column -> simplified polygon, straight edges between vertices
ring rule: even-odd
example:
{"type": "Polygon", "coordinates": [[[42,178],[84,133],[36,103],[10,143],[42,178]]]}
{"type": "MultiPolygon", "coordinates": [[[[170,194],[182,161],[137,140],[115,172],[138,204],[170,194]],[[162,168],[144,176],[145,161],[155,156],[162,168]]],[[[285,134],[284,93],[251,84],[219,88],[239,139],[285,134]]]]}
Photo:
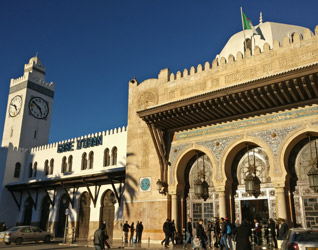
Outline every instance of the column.
{"type": "Polygon", "coordinates": [[[175,226],[177,230],[178,228],[178,220],[177,218],[178,216],[177,211],[178,213],[177,194],[171,194],[171,219],[175,221],[175,226]]]}
{"type": "Polygon", "coordinates": [[[220,217],[226,218],[226,202],[225,191],[220,191],[218,192],[219,196],[219,217],[222,218],[220,217]]]}
{"type": "Polygon", "coordinates": [[[275,187],[276,200],[277,218],[282,218],[287,219],[287,212],[285,196],[284,188],[282,187],[275,187]]]}

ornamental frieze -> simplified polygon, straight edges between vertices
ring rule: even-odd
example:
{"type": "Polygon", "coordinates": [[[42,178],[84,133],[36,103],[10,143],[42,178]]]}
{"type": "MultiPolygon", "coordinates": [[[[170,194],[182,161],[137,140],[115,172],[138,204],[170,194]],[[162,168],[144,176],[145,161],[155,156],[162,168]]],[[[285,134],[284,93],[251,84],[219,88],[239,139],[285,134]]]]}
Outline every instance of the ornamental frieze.
{"type": "Polygon", "coordinates": [[[145,108],[153,106],[158,104],[158,94],[153,90],[148,90],[141,93],[138,98],[138,109],[141,110],[145,109],[145,108]]]}

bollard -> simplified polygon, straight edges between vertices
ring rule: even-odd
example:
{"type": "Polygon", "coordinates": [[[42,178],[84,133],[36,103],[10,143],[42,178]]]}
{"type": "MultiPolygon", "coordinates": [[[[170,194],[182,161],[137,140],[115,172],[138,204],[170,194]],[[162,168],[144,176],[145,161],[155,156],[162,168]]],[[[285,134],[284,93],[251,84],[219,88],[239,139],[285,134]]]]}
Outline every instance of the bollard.
{"type": "Polygon", "coordinates": [[[269,227],[268,231],[269,231],[268,235],[269,243],[269,249],[272,250],[273,248],[273,243],[271,230],[269,227]]]}
{"type": "Polygon", "coordinates": [[[181,242],[185,244],[186,242],[186,235],[185,228],[183,228],[183,238],[182,236],[183,242],[181,242]]]}
{"type": "Polygon", "coordinates": [[[253,227],[252,232],[252,250],[255,250],[255,230],[253,227]]]}
{"type": "Polygon", "coordinates": [[[75,229],[76,228],[72,227],[72,242],[71,240],[72,244],[75,242],[75,236],[74,238],[75,234],[75,229]]]}
{"type": "Polygon", "coordinates": [[[148,237],[148,246],[150,243],[150,237],[148,237]]]}

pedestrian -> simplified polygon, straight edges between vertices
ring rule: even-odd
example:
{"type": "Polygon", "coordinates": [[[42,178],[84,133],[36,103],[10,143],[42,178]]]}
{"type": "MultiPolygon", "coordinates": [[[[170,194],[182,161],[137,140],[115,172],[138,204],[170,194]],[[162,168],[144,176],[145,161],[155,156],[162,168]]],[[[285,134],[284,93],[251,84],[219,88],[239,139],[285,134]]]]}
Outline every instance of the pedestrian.
{"type": "Polygon", "coordinates": [[[162,246],[164,242],[164,245],[167,249],[169,246],[169,239],[171,236],[171,225],[170,225],[171,223],[169,219],[166,219],[166,220],[163,225],[163,231],[165,235],[165,238],[161,243],[162,246]]]}
{"type": "Polygon", "coordinates": [[[130,226],[130,237],[129,242],[131,243],[135,243],[134,240],[134,230],[135,232],[134,222],[132,222],[132,224],[130,226]]]}
{"type": "Polygon", "coordinates": [[[286,222],[283,218],[280,219],[281,225],[279,230],[278,239],[278,248],[281,248],[281,245],[284,239],[286,238],[288,230],[288,226],[286,222]]]}
{"type": "Polygon", "coordinates": [[[184,243],[184,248],[186,248],[187,243],[188,245],[189,240],[190,240],[192,247],[193,240],[192,225],[192,218],[189,218],[187,223],[186,230],[186,239],[184,243]]]}
{"type": "Polygon", "coordinates": [[[198,224],[197,222],[196,233],[197,236],[200,240],[201,246],[203,250],[206,250],[206,246],[207,236],[204,229],[203,224],[203,219],[200,219],[198,224]]]}
{"type": "Polygon", "coordinates": [[[171,234],[170,237],[173,245],[176,245],[175,240],[175,236],[176,230],[174,220],[172,220],[170,224],[171,229],[169,230],[171,230],[171,234]]]}
{"type": "MultiPolygon", "coordinates": [[[[106,227],[107,226],[103,223],[101,223],[100,227],[95,231],[94,235],[94,239],[93,239],[95,250],[101,250],[105,249],[104,244],[105,246],[106,236],[104,231],[106,227]]],[[[109,245],[108,248],[110,248],[109,245]]]]}
{"type": "Polygon", "coordinates": [[[221,228],[220,233],[221,231],[220,244],[221,250],[223,250],[225,247],[225,250],[228,250],[227,237],[227,224],[226,220],[223,217],[221,218],[221,222],[220,226],[221,228]]]}
{"type": "Polygon", "coordinates": [[[139,234],[138,227],[139,229],[139,221],[137,221],[136,228],[136,244],[138,242],[139,234]]]}
{"type": "Polygon", "coordinates": [[[254,224],[255,234],[256,238],[255,236],[255,241],[260,247],[261,243],[261,239],[262,235],[261,226],[257,219],[254,219],[254,224]]]}
{"type": "Polygon", "coordinates": [[[220,227],[219,218],[216,218],[214,226],[214,230],[213,228],[214,232],[215,240],[214,247],[219,247],[220,243],[220,227]]]}
{"type": "Polygon", "coordinates": [[[141,243],[142,234],[143,230],[143,225],[141,220],[136,228],[136,234],[138,229],[138,235],[137,239],[136,239],[138,243],[141,243]]]}
{"type": "Polygon", "coordinates": [[[277,248],[278,245],[277,244],[276,226],[274,220],[270,218],[269,220],[268,229],[270,229],[271,237],[274,243],[274,247],[277,248]]]}
{"type": "Polygon", "coordinates": [[[210,220],[208,221],[207,230],[208,241],[208,245],[211,249],[212,245],[212,237],[213,225],[211,221],[210,220]]]}
{"type": "Polygon", "coordinates": [[[123,226],[124,238],[124,242],[127,243],[128,243],[128,236],[130,225],[129,226],[128,222],[127,220],[123,226]]]}
{"type": "Polygon", "coordinates": [[[251,229],[247,220],[245,219],[241,225],[233,229],[233,230],[232,234],[235,235],[236,241],[236,250],[251,250],[251,243],[250,245],[251,238],[250,240],[251,234],[251,229]]]}

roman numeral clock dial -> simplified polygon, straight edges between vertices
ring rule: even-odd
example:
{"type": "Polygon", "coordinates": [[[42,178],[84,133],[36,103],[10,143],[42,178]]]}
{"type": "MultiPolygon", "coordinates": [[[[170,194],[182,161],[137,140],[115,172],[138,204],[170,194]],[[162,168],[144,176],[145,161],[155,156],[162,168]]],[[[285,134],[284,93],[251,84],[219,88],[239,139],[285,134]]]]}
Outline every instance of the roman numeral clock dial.
{"type": "Polygon", "coordinates": [[[32,116],[33,116],[38,119],[42,119],[46,118],[49,112],[49,110],[48,103],[43,99],[39,97],[34,97],[30,100],[29,105],[29,110],[32,116]]]}
{"type": "Polygon", "coordinates": [[[18,115],[21,109],[22,105],[22,97],[20,95],[16,95],[18,96],[13,97],[10,102],[9,109],[9,115],[12,117],[14,117],[18,115]]]}

